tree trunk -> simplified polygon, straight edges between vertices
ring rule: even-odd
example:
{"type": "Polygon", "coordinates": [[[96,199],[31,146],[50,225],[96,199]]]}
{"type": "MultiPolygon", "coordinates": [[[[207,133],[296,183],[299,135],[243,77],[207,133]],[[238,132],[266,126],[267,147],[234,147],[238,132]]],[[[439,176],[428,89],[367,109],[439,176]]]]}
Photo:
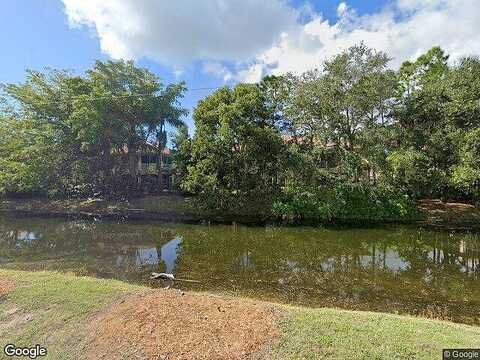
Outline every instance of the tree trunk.
{"type": "Polygon", "coordinates": [[[128,164],[129,174],[132,179],[133,185],[134,183],[134,188],[137,189],[137,182],[138,184],[137,178],[138,172],[137,149],[135,145],[131,144],[129,144],[128,149],[128,164]]]}
{"type": "Polygon", "coordinates": [[[102,175],[100,180],[103,185],[104,190],[110,191],[110,186],[113,175],[113,167],[114,163],[113,158],[111,152],[111,144],[109,140],[107,140],[102,144],[101,159],[101,173],[102,175]]]}
{"type": "Polygon", "coordinates": [[[166,133],[164,129],[165,124],[163,121],[160,125],[156,135],[157,135],[157,171],[158,177],[157,181],[158,185],[158,192],[162,192],[164,188],[163,175],[163,152],[165,148],[167,140],[166,133]]]}
{"type": "Polygon", "coordinates": [[[137,152],[138,148],[136,136],[136,131],[134,123],[130,123],[130,132],[128,142],[128,168],[130,177],[131,177],[134,188],[136,191],[138,188],[138,165],[137,152]]]}
{"type": "Polygon", "coordinates": [[[158,184],[158,191],[162,193],[164,185],[163,180],[163,147],[159,143],[157,158],[157,164],[158,184]]]}

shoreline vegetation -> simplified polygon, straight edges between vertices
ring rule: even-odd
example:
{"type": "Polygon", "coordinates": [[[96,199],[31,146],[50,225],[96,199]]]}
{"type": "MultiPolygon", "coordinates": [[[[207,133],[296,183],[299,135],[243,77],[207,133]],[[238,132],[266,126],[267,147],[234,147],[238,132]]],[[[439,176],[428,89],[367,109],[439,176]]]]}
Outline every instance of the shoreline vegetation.
{"type": "MultiPolygon", "coordinates": [[[[480,57],[466,57],[452,63],[444,50],[435,46],[413,61],[405,61],[398,70],[391,70],[389,55],[360,43],[344,50],[307,73],[265,77],[256,84],[241,83],[216,89],[198,102],[193,110],[194,134],[190,133],[184,121],[188,111],[181,106],[181,99],[188,90],[184,82],[167,84],[150,71],[130,61],[98,61],[82,75],[60,70],[27,71],[24,82],[0,85],[0,196],[24,197],[39,195],[52,199],[133,199],[128,202],[90,201],[63,200],[48,208],[54,201],[37,202],[38,210],[17,209],[17,213],[35,213],[91,217],[194,221],[201,220],[258,223],[273,221],[290,224],[371,223],[421,221],[423,214],[417,210],[420,199],[443,199],[449,202],[480,204],[480,104],[479,100],[480,57]],[[180,192],[192,196],[172,211],[162,203],[148,205],[135,198],[144,194],[163,194],[165,190],[180,192]]],[[[426,224],[458,223],[455,216],[446,220],[439,213],[450,214],[451,205],[438,209],[434,203],[427,204],[426,224]]]]}
{"type": "Polygon", "coordinates": [[[97,279],[50,272],[29,272],[0,270],[0,342],[26,346],[37,343],[47,348],[49,359],[123,359],[130,358],[153,359],[163,358],[188,359],[194,358],[249,359],[306,359],[324,357],[331,359],[363,359],[367,358],[428,359],[440,357],[443,348],[474,348],[480,345],[480,329],[473,326],[400,315],[321,308],[302,308],[216,294],[182,292],[178,290],[155,290],[114,280],[97,279]],[[175,324],[174,328],[163,324],[175,324]]]}
{"type": "Polygon", "coordinates": [[[180,223],[237,223],[247,225],[263,225],[267,224],[327,226],[331,225],[360,226],[391,224],[407,224],[436,229],[453,230],[480,231],[480,210],[472,204],[445,202],[438,199],[425,199],[417,202],[415,215],[409,219],[400,218],[396,219],[375,219],[361,218],[320,220],[316,222],[309,221],[303,222],[287,223],[273,217],[260,219],[254,216],[250,217],[242,214],[222,216],[214,213],[202,212],[196,207],[192,198],[174,194],[154,195],[128,200],[80,199],[52,199],[42,198],[20,199],[0,199],[0,215],[28,216],[41,217],[54,217],[72,219],[175,222],[180,223]]]}

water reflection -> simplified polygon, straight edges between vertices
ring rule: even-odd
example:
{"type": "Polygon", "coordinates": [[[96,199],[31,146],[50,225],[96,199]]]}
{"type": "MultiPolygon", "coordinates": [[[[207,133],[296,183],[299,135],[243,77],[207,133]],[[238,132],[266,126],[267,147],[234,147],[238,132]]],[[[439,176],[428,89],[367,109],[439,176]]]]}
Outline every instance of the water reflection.
{"type": "Polygon", "coordinates": [[[165,263],[166,273],[173,273],[174,271],[179,249],[182,239],[179,235],[176,238],[163,245],[161,249],[161,260],[165,263]]]}
{"type": "Polygon", "coordinates": [[[408,313],[454,320],[462,322],[480,324],[480,237],[474,234],[453,234],[426,231],[407,227],[331,230],[307,228],[252,228],[224,226],[164,225],[149,223],[124,224],[35,219],[4,219],[0,220],[0,266],[12,268],[60,270],[150,284],[148,278],[150,272],[171,272],[181,278],[201,281],[201,283],[178,283],[182,288],[233,292],[274,300],[316,306],[333,306],[346,308],[408,313]]]}

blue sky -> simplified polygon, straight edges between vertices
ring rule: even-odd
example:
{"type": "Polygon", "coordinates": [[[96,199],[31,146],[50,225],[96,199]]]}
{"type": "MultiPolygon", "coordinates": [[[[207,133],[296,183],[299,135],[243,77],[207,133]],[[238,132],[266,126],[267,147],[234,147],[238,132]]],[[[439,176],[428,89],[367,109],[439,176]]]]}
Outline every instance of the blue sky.
{"type": "MultiPolygon", "coordinates": [[[[480,49],[478,21],[479,11],[475,0],[397,0],[385,1],[351,0],[344,3],[337,0],[291,1],[265,0],[262,6],[255,0],[17,0],[2,2],[0,13],[0,42],[2,49],[0,60],[0,83],[23,81],[26,68],[40,70],[46,67],[71,69],[80,74],[92,65],[94,60],[124,57],[135,59],[139,65],[146,67],[167,82],[184,80],[189,88],[213,88],[241,81],[255,81],[267,73],[301,72],[320,65],[322,61],[344,48],[360,41],[389,53],[394,59],[392,67],[398,66],[401,61],[413,57],[435,45],[441,45],[456,58],[476,52],[480,49]],[[239,48],[231,47],[234,38],[239,48]]],[[[189,91],[183,103],[189,110],[210,91],[189,91]]]]}

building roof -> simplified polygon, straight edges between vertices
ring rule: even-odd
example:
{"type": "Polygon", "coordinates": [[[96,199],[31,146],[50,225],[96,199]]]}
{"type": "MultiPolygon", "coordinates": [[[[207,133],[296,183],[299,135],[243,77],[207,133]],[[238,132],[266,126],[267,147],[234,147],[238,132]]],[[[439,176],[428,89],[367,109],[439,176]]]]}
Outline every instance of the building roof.
{"type": "MultiPolygon", "coordinates": [[[[287,144],[291,144],[296,143],[301,144],[305,142],[305,137],[301,136],[296,136],[287,134],[283,134],[282,136],[282,140],[287,144]]],[[[314,140],[314,144],[320,146],[327,148],[336,147],[337,143],[333,141],[328,141],[325,145],[324,143],[317,140],[314,140]]]]}
{"type": "MultiPolygon", "coordinates": [[[[143,144],[138,147],[140,153],[155,153],[157,152],[157,148],[156,146],[149,143],[145,143],[143,144]]],[[[113,150],[112,153],[117,154],[128,154],[129,150],[127,144],[124,144],[121,149],[120,151],[116,150],[113,150]]],[[[167,155],[168,156],[172,155],[172,150],[167,147],[165,147],[162,152],[163,155],[167,155]]]]}

